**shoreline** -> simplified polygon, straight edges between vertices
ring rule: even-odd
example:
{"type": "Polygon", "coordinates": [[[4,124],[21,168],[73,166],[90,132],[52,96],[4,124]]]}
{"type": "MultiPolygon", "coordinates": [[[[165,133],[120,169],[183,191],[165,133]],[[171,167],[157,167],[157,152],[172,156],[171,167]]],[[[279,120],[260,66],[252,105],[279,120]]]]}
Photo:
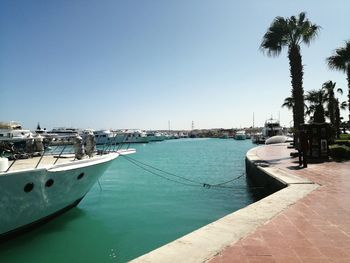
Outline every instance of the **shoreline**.
{"type": "Polygon", "coordinates": [[[272,166],[264,167],[260,165],[266,161],[259,157],[259,148],[267,146],[259,146],[248,151],[246,155],[246,164],[247,176],[254,178],[265,178],[267,184],[271,186],[274,184],[279,188],[284,184],[284,188],[246,207],[232,213],[218,220],[192,232],[182,237],[133,260],[130,262],[205,262],[210,260],[221,253],[227,247],[252,233],[271,219],[320,186],[309,180],[288,173],[272,166]]]}

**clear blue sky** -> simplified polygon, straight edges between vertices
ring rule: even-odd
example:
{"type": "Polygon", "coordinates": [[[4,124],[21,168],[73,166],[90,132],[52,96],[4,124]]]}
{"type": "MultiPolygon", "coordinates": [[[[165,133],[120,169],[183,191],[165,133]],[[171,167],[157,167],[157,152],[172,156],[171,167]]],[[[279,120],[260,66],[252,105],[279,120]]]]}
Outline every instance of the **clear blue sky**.
{"type": "Polygon", "coordinates": [[[208,128],[221,127],[226,128],[251,126],[253,111],[255,115],[255,125],[262,125],[272,114],[276,119],[280,113],[281,124],[289,126],[292,113],[280,107],[285,97],[290,96],[290,86],[289,67],[286,50],[277,58],[268,58],[259,49],[262,37],[275,17],[296,15],[305,10],[309,19],[322,27],[319,37],[308,47],[302,46],[304,70],[304,90],[319,88],[324,81],[333,80],[346,91],[341,100],[346,100],[347,90],[345,74],[328,70],[324,59],[331,55],[334,49],[343,46],[345,40],[350,39],[350,1],[314,1],[252,0],[248,1],[216,0],[127,0],[123,1],[111,0],[54,0],[50,1],[10,0],[0,0],[0,90],[1,94],[0,121],[17,120],[26,128],[34,129],[38,121],[44,127],[66,126],[84,128],[122,128],[167,129],[169,119],[172,129],[190,129],[192,120],[196,128],[208,128]]]}

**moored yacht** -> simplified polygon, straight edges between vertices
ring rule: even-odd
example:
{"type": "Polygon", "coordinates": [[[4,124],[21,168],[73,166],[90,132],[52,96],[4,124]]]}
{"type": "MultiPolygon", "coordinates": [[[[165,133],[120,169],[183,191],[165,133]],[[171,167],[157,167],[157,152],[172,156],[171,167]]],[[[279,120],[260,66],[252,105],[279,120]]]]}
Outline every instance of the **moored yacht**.
{"type": "Polygon", "coordinates": [[[237,131],[234,137],[236,140],[244,140],[246,139],[246,135],[244,130],[240,130],[242,131],[237,131]]]}
{"type": "Polygon", "coordinates": [[[94,131],[93,133],[95,137],[95,140],[97,145],[108,144],[113,144],[117,143],[115,138],[116,134],[113,131],[109,130],[97,130],[99,131],[94,131]]]}
{"type": "Polygon", "coordinates": [[[10,122],[0,122],[0,141],[7,142],[17,142],[26,140],[29,136],[33,136],[33,134],[30,130],[22,128],[21,124],[17,122],[12,121],[10,122]]]}
{"type": "Polygon", "coordinates": [[[147,137],[149,142],[160,141],[164,141],[166,137],[162,134],[158,132],[154,132],[150,131],[146,133],[147,137]]]}
{"type": "Polygon", "coordinates": [[[273,136],[279,135],[283,135],[283,129],[280,125],[279,121],[271,118],[267,120],[266,119],[264,126],[262,130],[262,136],[266,139],[273,136]]]}
{"type": "Polygon", "coordinates": [[[283,134],[283,129],[280,125],[279,121],[272,118],[271,118],[267,120],[266,120],[263,128],[261,134],[257,134],[252,137],[252,142],[258,144],[265,144],[266,140],[274,136],[282,136],[283,134]]]}
{"type": "Polygon", "coordinates": [[[127,131],[122,131],[117,133],[117,142],[120,143],[148,143],[149,141],[146,133],[140,130],[125,130],[127,131]]]}
{"type": "Polygon", "coordinates": [[[53,139],[52,140],[51,144],[54,145],[69,145],[73,144],[74,138],[78,135],[82,133],[82,131],[81,130],[76,128],[56,127],[49,131],[47,131],[46,136],[48,136],[53,139]]]}
{"type": "Polygon", "coordinates": [[[80,131],[82,130],[75,128],[59,127],[55,127],[57,128],[54,128],[50,131],[47,132],[53,134],[64,137],[74,137],[78,134],[82,132],[80,131]]]}
{"type": "Polygon", "coordinates": [[[74,154],[54,155],[47,155],[26,159],[22,159],[9,161],[7,158],[0,158],[0,209],[1,213],[0,222],[0,240],[6,239],[39,224],[47,221],[52,218],[61,214],[77,205],[84,197],[90,189],[111,163],[114,160],[120,155],[136,152],[130,148],[130,150],[116,151],[77,159],[74,154]]]}

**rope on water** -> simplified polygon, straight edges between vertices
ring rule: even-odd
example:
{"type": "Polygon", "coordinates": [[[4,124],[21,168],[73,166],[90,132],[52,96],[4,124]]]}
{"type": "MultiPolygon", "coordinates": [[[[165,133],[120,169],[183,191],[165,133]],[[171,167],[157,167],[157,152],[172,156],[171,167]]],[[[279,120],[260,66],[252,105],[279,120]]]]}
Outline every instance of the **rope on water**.
{"type": "MultiPolygon", "coordinates": [[[[193,184],[185,183],[169,178],[153,171],[144,167],[136,162],[132,159],[127,159],[126,157],[126,161],[127,160],[136,166],[152,174],[160,177],[166,180],[170,181],[184,185],[189,186],[198,186],[197,184],[193,184]]],[[[121,156],[125,157],[124,155],[121,156]]]]}
{"type": "Polygon", "coordinates": [[[230,180],[223,182],[215,184],[211,184],[194,180],[181,176],[171,173],[140,161],[125,155],[119,155],[121,156],[128,161],[141,169],[142,169],[152,174],[160,177],[166,180],[174,182],[180,184],[188,186],[200,186],[205,188],[208,189],[213,187],[218,188],[236,188],[233,186],[226,186],[224,185],[234,181],[239,179],[244,176],[245,176],[245,172],[242,172],[242,174],[230,180]],[[160,172],[179,179],[189,182],[190,183],[187,183],[174,179],[169,178],[159,173],[158,172],[160,172]],[[159,171],[157,172],[153,171],[154,170],[159,171]]]}

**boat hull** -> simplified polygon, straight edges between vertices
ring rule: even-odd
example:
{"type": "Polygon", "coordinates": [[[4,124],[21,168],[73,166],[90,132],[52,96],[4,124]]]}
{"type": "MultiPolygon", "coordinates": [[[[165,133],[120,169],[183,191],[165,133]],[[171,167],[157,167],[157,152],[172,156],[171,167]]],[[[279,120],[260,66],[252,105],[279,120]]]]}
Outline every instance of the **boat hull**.
{"type": "Polygon", "coordinates": [[[18,233],[48,220],[64,212],[77,205],[83,198],[111,163],[118,155],[115,153],[86,160],[76,161],[72,164],[55,165],[49,168],[43,168],[10,172],[4,174],[0,174],[0,209],[1,213],[0,222],[0,239],[5,239],[18,233]]]}
{"type": "Polygon", "coordinates": [[[163,136],[147,136],[148,143],[149,142],[155,142],[164,141],[165,139],[165,137],[163,136]]]}
{"type": "Polygon", "coordinates": [[[237,140],[245,140],[246,139],[246,135],[236,135],[235,138],[237,140]]]}
{"type": "Polygon", "coordinates": [[[56,212],[52,214],[40,219],[36,221],[23,226],[12,230],[7,232],[0,235],[0,242],[3,242],[21,235],[22,234],[30,231],[35,228],[40,226],[59,216],[78,205],[80,202],[84,197],[83,195],[83,197],[77,200],[71,204],[56,212]]]}

